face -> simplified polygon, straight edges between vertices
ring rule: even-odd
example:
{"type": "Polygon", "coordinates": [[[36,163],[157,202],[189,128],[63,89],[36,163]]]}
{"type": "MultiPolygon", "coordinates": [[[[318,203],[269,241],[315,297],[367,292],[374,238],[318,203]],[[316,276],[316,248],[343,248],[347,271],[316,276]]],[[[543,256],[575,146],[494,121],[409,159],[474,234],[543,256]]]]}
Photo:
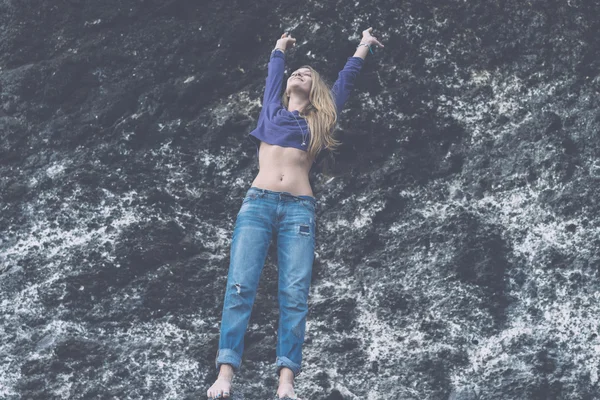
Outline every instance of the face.
{"type": "Polygon", "coordinates": [[[298,70],[294,71],[288,79],[287,84],[288,93],[291,88],[302,91],[308,94],[310,91],[312,84],[312,79],[311,70],[307,68],[299,68],[298,70]]]}

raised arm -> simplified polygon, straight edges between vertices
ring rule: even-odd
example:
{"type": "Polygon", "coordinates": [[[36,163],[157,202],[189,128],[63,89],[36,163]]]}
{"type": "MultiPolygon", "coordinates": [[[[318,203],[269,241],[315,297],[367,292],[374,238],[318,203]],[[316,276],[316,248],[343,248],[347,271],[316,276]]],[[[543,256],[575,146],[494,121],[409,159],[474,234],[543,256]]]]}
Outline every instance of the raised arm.
{"type": "Polygon", "coordinates": [[[343,69],[339,72],[338,77],[333,86],[332,90],[337,112],[340,113],[350,94],[354,86],[354,82],[364,62],[363,58],[353,57],[349,57],[343,69]]]}
{"type": "Polygon", "coordinates": [[[292,38],[286,31],[277,42],[275,47],[272,52],[268,66],[268,75],[267,75],[263,101],[263,105],[273,102],[279,101],[281,93],[284,73],[285,61],[285,51],[295,45],[296,39],[292,38]]]}
{"type": "Polygon", "coordinates": [[[363,32],[363,36],[361,41],[352,57],[349,57],[343,69],[339,72],[338,77],[332,88],[338,114],[343,108],[354,86],[354,82],[361,68],[368,53],[373,45],[384,47],[376,38],[371,35],[373,28],[369,28],[363,32]]]}

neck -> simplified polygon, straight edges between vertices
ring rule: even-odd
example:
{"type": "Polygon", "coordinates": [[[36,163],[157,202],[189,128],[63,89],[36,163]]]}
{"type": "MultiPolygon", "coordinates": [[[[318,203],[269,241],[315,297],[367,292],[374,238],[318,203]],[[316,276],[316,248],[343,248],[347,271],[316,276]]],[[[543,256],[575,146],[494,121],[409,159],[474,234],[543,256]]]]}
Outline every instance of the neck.
{"type": "Polygon", "coordinates": [[[296,110],[300,112],[310,103],[309,99],[306,97],[302,97],[292,94],[289,99],[288,104],[288,111],[292,112],[296,110]]]}

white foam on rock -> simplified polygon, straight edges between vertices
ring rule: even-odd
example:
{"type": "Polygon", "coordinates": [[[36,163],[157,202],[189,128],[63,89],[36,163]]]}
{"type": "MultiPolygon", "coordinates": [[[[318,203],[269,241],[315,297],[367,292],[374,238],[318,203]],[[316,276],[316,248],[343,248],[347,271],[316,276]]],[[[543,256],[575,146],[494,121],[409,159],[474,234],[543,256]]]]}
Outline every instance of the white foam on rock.
{"type": "Polygon", "coordinates": [[[212,113],[216,126],[223,126],[228,119],[230,118],[236,113],[242,114],[254,120],[253,115],[258,114],[257,110],[260,110],[262,98],[257,98],[251,99],[248,91],[240,91],[230,95],[225,99],[224,99],[212,108],[212,113]]]}
{"type": "MultiPolygon", "coordinates": [[[[600,293],[591,287],[575,295],[556,281],[556,270],[540,264],[540,257],[547,252],[554,250],[566,255],[584,255],[594,253],[593,236],[600,234],[598,226],[572,232],[567,229],[568,225],[583,226],[586,216],[582,214],[565,219],[543,206],[538,197],[545,187],[527,187],[486,193],[482,199],[468,200],[459,197],[455,200],[431,201],[421,198],[420,207],[413,212],[431,223],[443,223],[458,210],[466,210],[476,215],[485,222],[500,227],[503,238],[516,257],[526,262],[528,285],[534,285],[540,291],[551,291],[555,296],[551,299],[532,298],[519,286],[513,291],[509,290],[508,296],[516,300],[508,311],[508,327],[492,337],[479,338],[479,344],[468,348],[470,362],[468,368],[455,370],[452,375],[453,387],[459,387],[472,384],[474,375],[479,375],[478,380],[493,379],[494,375],[509,367],[518,370],[523,374],[533,375],[529,352],[540,351],[544,345],[543,341],[551,341],[557,344],[553,350],[561,359],[569,359],[589,373],[590,383],[594,386],[598,381],[600,360],[600,340],[596,334],[600,326],[590,315],[600,315],[600,293]],[[540,310],[542,318],[533,318],[528,310],[532,306],[540,310]],[[509,347],[514,350],[510,353],[505,351],[509,347]]],[[[569,264],[568,273],[581,273],[583,282],[594,282],[594,277],[588,271],[569,264]]],[[[376,333],[381,347],[391,344],[385,334],[376,333]]],[[[401,232],[411,224],[399,224],[392,232],[401,232]]],[[[413,262],[433,262],[431,256],[413,262]]],[[[370,321],[368,326],[377,327],[375,321],[370,321]]],[[[454,331],[465,336],[469,331],[454,331]]],[[[460,187],[460,183],[454,182],[449,186],[460,187]]],[[[568,275],[563,279],[568,282],[568,275]]]]}

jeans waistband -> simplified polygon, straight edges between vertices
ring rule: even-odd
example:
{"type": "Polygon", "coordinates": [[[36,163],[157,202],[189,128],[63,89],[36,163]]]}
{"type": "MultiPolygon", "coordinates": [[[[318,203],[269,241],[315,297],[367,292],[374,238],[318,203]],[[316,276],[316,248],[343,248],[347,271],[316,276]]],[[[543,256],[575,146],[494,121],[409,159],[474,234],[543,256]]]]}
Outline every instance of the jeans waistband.
{"type": "Polygon", "coordinates": [[[292,194],[288,192],[283,192],[273,191],[256,187],[251,187],[248,191],[248,193],[252,193],[259,194],[277,199],[292,198],[292,199],[305,200],[309,201],[316,205],[317,201],[315,197],[306,195],[301,195],[297,196],[292,194]]]}

